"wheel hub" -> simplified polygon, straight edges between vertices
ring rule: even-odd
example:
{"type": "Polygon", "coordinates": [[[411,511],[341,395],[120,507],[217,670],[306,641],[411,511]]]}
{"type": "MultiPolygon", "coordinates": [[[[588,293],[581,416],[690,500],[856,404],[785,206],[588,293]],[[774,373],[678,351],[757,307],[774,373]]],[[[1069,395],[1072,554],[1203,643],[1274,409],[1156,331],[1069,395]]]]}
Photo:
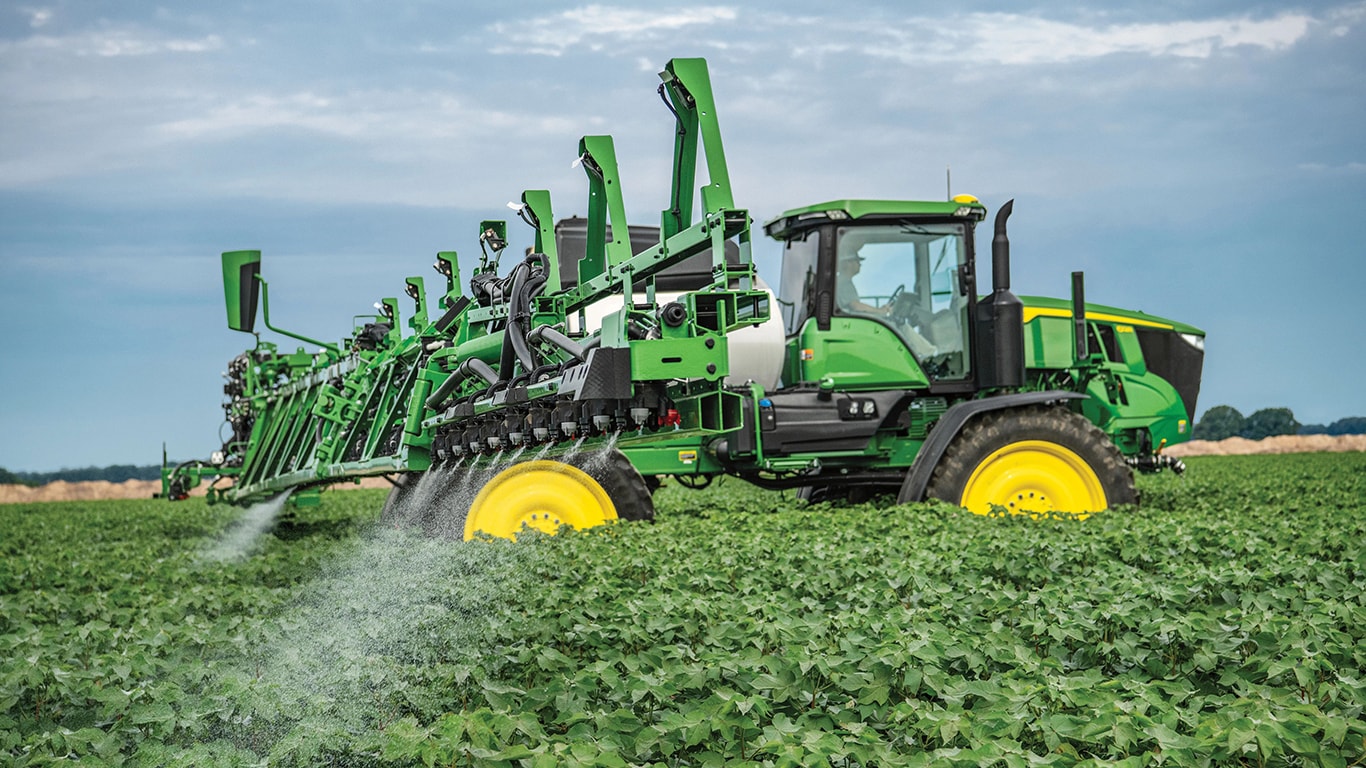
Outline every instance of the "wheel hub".
{"type": "Polygon", "coordinates": [[[991,453],[975,468],[964,487],[962,505],[974,513],[988,514],[994,505],[1005,507],[1011,513],[1064,511],[1078,513],[1089,513],[1105,509],[1108,505],[1103,486],[1095,471],[1077,454],[1064,446],[1047,441],[1031,440],[1012,443],[991,453]]]}
{"type": "Polygon", "coordinates": [[[557,461],[537,460],[512,466],[493,477],[479,492],[472,504],[466,520],[464,538],[469,541],[480,531],[493,536],[511,539],[526,526],[550,534],[556,533],[563,524],[579,529],[601,525],[618,517],[610,497],[596,480],[578,468],[557,461]]]}

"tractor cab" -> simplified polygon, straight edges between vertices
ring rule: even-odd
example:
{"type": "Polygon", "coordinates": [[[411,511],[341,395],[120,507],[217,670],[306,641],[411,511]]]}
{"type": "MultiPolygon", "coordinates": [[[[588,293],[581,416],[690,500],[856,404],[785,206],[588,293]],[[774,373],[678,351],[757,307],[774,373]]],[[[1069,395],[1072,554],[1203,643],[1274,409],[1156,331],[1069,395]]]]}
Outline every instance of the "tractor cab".
{"type": "Polygon", "coordinates": [[[970,318],[975,299],[973,227],[986,213],[974,197],[962,196],[947,202],[838,201],[792,211],[768,223],[767,233],[784,243],[779,295],[788,343],[784,383],[830,382],[838,389],[870,389],[894,387],[945,389],[971,382],[973,375],[970,318]]]}

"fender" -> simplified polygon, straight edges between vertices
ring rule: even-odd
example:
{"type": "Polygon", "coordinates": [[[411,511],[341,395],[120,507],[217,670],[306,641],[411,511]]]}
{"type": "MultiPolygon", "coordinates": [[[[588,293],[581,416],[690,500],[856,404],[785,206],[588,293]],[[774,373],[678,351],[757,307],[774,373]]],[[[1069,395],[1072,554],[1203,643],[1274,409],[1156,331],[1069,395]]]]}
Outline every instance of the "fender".
{"type": "Polygon", "coordinates": [[[924,500],[926,489],[934,470],[939,464],[948,447],[971,419],[981,413],[1011,408],[1069,400],[1088,399],[1088,395],[1071,391],[1051,390],[1050,391],[1015,393],[960,402],[949,408],[931,431],[908,472],[897,499],[898,503],[918,502],[924,500]]]}

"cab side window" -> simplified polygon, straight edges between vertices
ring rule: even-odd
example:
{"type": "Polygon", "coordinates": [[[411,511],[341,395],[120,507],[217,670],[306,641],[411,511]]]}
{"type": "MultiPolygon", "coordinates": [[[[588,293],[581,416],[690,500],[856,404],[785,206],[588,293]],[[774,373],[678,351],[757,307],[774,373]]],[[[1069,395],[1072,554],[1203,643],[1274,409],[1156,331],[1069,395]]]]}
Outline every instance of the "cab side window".
{"type": "Polygon", "coordinates": [[[817,259],[820,248],[820,231],[812,229],[805,232],[802,236],[787,241],[784,246],[783,266],[779,284],[778,296],[784,323],[786,335],[791,336],[799,332],[806,320],[815,314],[817,259]]]}

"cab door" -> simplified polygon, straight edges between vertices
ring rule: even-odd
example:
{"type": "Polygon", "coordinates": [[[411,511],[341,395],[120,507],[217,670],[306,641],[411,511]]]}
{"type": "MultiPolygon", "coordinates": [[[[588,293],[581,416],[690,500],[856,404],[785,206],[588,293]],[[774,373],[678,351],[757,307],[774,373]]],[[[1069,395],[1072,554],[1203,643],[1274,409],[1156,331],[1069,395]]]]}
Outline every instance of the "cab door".
{"type": "Polygon", "coordinates": [[[903,217],[815,227],[786,242],[779,296],[788,336],[783,382],[790,384],[828,380],[840,389],[921,388],[972,381],[969,317],[972,293],[961,285],[963,266],[972,254],[964,227],[960,222],[911,220],[903,217]]]}

